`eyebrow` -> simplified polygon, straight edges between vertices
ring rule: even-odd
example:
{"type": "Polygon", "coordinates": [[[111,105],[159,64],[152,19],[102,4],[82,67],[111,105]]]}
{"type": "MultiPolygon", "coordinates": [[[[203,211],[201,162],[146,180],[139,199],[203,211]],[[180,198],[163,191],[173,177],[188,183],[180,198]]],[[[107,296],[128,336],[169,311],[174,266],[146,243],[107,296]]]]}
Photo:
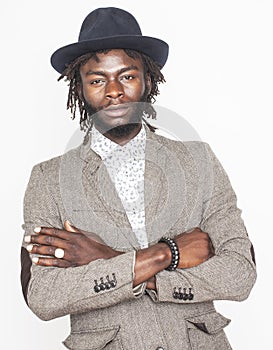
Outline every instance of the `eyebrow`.
{"type": "MultiPolygon", "coordinates": [[[[130,65],[132,66],[125,67],[121,69],[117,72],[118,74],[119,75],[125,72],[132,70],[138,70],[140,69],[136,66],[134,65],[130,65]]],[[[106,76],[105,72],[103,71],[98,71],[88,70],[85,75],[85,76],[94,75],[106,76]]]]}

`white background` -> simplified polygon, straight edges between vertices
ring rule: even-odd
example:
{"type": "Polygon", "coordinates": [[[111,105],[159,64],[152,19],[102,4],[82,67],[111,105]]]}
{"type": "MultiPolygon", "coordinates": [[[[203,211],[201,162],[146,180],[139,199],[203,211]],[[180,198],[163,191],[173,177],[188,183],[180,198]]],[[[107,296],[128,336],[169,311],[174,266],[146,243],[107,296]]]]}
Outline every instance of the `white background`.
{"type": "Polygon", "coordinates": [[[67,88],[64,81],[57,83],[58,74],[50,66],[49,59],[54,50],[62,46],[76,41],[82,20],[90,11],[100,6],[114,6],[124,8],[134,14],[141,26],[143,34],[160,38],[168,42],[170,46],[169,60],[163,71],[167,82],[161,89],[161,94],[157,100],[158,104],[175,111],[182,115],[196,129],[203,140],[209,143],[227,171],[238,197],[238,203],[256,251],[258,278],[249,298],[241,303],[226,301],[216,302],[217,309],[232,320],[226,331],[234,350],[272,349],[271,323],[272,305],[272,204],[272,131],[273,55],[272,51],[273,17],[273,2],[269,0],[190,1],[142,0],[138,1],[50,0],[46,1],[22,0],[1,1],[0,9],[1,41],[1,224],[2,229],[1,260],[1,349],[28,349],[33,350],[64,349],[60,342],[69,334],[69,321],[67,317],[47,322],[41,321],[29,310],[24,302],[19,284],[20,270],[19,256],[22,237],[22,206],[23,197],[32,166],[39,162],[63,153],[70,137],[78,126],[78,121],[72,121],[66,107],[67,88]]]}

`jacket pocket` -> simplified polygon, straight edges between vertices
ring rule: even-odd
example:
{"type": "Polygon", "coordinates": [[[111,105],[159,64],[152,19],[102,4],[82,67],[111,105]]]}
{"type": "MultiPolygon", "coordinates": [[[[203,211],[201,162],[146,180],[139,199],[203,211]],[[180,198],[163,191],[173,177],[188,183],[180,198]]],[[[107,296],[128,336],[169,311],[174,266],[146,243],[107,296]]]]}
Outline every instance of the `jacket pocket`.
{"type": "Polygon", "coordinates": [[[212,312],[188,318],[186,320],[188,331],[189,340],[192,350],[220,350],[230,350],[232,349],[229,343],[223,330],[231,321],[215,311],[214,311],[212,312]]]}
{"type": "Polygon", "coordinates": [[[92,350],[109,349],[118,350],[123,349],[121,342],[118,336],[118,334],[120,327],[118,326],[111,327],[99,328],[94,329],[81,331],[77,332],[73,332],[62,342],[66,347],[71,350],[92,350]]]}

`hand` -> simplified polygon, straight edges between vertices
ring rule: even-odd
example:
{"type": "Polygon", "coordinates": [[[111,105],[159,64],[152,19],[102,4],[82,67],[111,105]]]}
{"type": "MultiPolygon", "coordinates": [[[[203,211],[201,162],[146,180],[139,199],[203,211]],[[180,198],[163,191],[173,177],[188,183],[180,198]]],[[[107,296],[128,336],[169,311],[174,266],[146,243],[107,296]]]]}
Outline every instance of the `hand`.
{"type": "MultiPolygon", "coordinates": [[[[165,243],[158,243],[147,248],[137,251],[136,257],[135,268],[134,270],[135,274],[133,286],[135,286],[146,281],[146,289],[151,289],[156,290],[156,279],[154,276],[159,272],[167,268],[171,262],[171,251],[165,243]]],[[[191,232],[185,232],[178,235],[174,239],[177,244],[180,254],[180,261],[178,267],[184,269],[196,266],[204,262],[214,255],[214,249],[211,241],[209,235],[198,228],[194,228],[191,232]]]]}
{"type": "Polygon", "coordinates": [[[151,290],[156,290],[156,280],[155,276],[153,276],[147,280],[146,285],[146,289],[151,289],[149,290],[153,289],[151,290]]]}
{"type": "Polygon", "coordinates": [[[208,234],[202,231],[198,228],[196,228],[192,231],[183,233],[175,237],[175,241],[178,246],[180,254],[180,260],[178,268],[190,268],[198,265],[204,262],[214,255],[214,249],[212,243],[208,234]]]}
{"type": "Polygon", "coordinates": [[[44,255],[49,257],[42,257],[34,258],[32,261],[38,265],[46,266],[65,267],[73,267],[87,264],[98,259],[108,259],[123,253],[114,250],[103,242],[96,234],[87,232],[79,229],[73,226],[66,220],[64,224],[64,229],[60,229],[43,227],[39,228],[39,234],[28,236],[25,239],[29,244],[27,248],[30,253],[40,255],[44,255]],[[54,254],[57,248],[63,249],[64,253],[64,258],[56,258],[54,254]]]}

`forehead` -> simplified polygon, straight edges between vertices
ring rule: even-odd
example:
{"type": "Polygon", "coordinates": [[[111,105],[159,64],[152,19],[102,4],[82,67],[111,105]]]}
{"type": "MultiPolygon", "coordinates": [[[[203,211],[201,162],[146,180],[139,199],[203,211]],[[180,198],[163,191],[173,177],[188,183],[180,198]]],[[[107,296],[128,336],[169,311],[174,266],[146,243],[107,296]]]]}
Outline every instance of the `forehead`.
{"type": "Polygon", "coordinates": [[[129,56],[123,49],[114,49],[107,52],[97,53],[95,57],[90,58],[85,64],[81,66],[80,70],[82,74],[83,73],[91,69],[95,71],[97,70],[104,71],[114,72],[127,67],[137,67],[135,68],[143,72],[143,64],[141,58],[139,57],[134,58],[129,56]]]}

